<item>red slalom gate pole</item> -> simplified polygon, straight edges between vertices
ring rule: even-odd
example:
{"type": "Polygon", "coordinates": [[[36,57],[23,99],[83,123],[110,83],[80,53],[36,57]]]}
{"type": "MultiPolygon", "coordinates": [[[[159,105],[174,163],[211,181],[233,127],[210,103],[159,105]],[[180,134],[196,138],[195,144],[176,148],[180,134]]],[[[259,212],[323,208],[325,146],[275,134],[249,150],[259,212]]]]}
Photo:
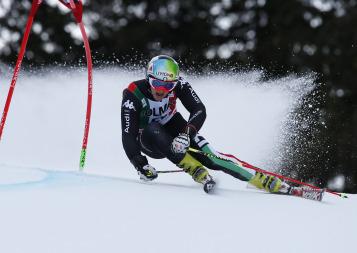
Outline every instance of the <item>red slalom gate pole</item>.
{"type": "MultiPolygon", "coordinates": [[[[189,152],[190,151],[204,155],[208,157],[215,158],[222,160],[229,161],[234,163],[231,159],[233,159],[236,160],[238,165],[251,169],[255,171],[264,173],[270,175],[275,176],[284,180],[292,182],[298,184],[307,186],[312,188],[322,190],[319,187],[306,183],[287,177],[261,169],[241,160],[234,156],[235,155],[220,153],[219,151],[219,154],[229,157],[230,159],[228,159],[212,154],[203,152],[203,151],[191,148],[189,148],[189,152]]],[[[342,193],[334,192],[327,189],[326,188],[326,192],[330,193],[337,196],[344,198],[348,198],[346,197],[348,196],[342,193]]]]}
{"type": "Polygon", "coordinates": [[[84,44],[86,55],[88,75],[88,87],[87,106],[85,123],[84,134],[82,144],[82,148],[80,157],[80,161],[79,168],[81,171],[84,169],[86,156],[86,151],[90,126],[92,99],[93,86],[92,77],[92,61],[91,52],[87,35],[82,20],[83,10],[83,6],[81,0],[58,0],[63,4],[71,10],[80,29],[84,44]]]}
{"type": "Polygon", "coordinates": [[[36,13],[38,9],[38,8],[42,2],[42,0],[33,0],[32,5],[26,26],[19,53],[14,71],[12,79],[5,104],[2,116],[0,123],[0,141],[1,139],[6,120],[8,112],[10,107],[11,101],[13,95],[17,80],[20,70],[22,61],[25,53],[28,40],[29,36],[36,13]]]}
{"type": "Polygon", "coordinates": [[[90,48],[88,40],[83,23],[81,22],[80,21],[79,25],[82,35],[85,47],[87,63],[88,73],[88,89],[87,108],[85,126],[84,134],[80,159],[80,170],[83,170],[85,164],[86,152],[87,145],[89,132],[90,122],[91,117],[92,95],[93,90],[92,75],[92,61],[90,48]]]}

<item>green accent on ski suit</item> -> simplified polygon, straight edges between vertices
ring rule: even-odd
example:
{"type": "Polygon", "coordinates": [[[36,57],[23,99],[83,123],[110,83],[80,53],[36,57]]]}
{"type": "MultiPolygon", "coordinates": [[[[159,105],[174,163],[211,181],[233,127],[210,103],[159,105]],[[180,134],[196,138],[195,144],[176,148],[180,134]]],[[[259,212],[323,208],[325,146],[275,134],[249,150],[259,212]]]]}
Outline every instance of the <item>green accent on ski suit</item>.
{"type": "Polygon", "coordinates": [[[132,92],[138,99],[142,104],[142,108],[140,113],[139,128],[142,129],[146,127],[148,125],[149,121],[149,116],[148,112],[150,112],[150,109],[149,102],[145,95],[135,86],[135,88],[132,92]]]}
{"type": "MultiPolygon", "coordinates": [[[[248,181],[248,183],[256,187],[256,188],[264,190],[268,192],[274,193],[279,192],[283,182],[279,178],[259,172],[254,175],[249,172],[242,167],[235,163],[231,161],[227,161],[216,158],[214,153],[209,147],[209,145],[204,146],[201,151],[214,156],[207,156],[210,160],[216,164],[229,170],[239,174],[239,178],[244,181],[248,181]]],[[[237,177],[237,174],[234,175],[237,177]]],[[[224,172],[228,173],[227,171],[224,172]]]]}
{"type": "MultiPolygon", "coordinates": [[[[229,161],[227,161],[212,157],[209,157],[210,160],[216,164],[225,168],[228,170],[232,171],[239,174],[241,179],[244,181],[249,181],[254,175],[237,164],[233,162],[229,161]]],[[[207,145],[202,148],[203,153],[204,152],[210,154],[215,155],[213,151],[210,149],[209,145],[207,145]]]]}

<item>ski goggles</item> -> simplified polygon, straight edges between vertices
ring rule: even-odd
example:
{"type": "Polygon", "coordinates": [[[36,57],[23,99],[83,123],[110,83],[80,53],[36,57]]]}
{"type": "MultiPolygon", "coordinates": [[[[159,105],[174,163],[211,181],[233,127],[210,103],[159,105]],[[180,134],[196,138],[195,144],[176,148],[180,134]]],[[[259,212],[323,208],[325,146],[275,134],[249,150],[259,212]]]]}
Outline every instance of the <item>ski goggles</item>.
{"type": "Polygon", "coordinates": [[[160,90],[167,92],[169,92],[174,89],[178,81],[177,80],[173,81],[165,81],[154,78],[150,76],[149,77],[149,82],[152,88],[159,91],[160,90]]]}

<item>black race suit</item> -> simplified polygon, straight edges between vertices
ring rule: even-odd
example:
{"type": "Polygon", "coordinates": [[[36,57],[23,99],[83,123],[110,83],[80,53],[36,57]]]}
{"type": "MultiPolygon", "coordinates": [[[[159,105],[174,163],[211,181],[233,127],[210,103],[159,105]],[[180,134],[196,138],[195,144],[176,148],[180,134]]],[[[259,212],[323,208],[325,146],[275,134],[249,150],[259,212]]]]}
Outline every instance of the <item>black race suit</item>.
{"type": "MultiPolygon", "coordinates": [[[[122,141],[125,152],[131,162],[135,165],[138,157],[142,157],[141,152],[153,158],[158,159],[167,158],[176,165],[183,159],[184,154],[180,154],[174,153],[171,149],[171,144],[174,138],[180,133],[184,133],[188,124],[191,129],[195,129],[191,135],[191,147],[202,150],[206,152],[214,152],[209,146],[207,141],[203,137],[196,133],[200,130],[206,118],[206,110],[204,105],[189,83],[185,81],[181,78],[175,88],[161,101],[155,101],[150,90],[150,85],[146,79],[136,81],[131,83],[123,92],[123,96],[121,113],[122,127],[122,141]],[[176,111],[176,100],[179,99],[190,114],[189,121],[185,120],[180,113],[176,111]]],[[[192,153],[193,156],[209,169],[220,170],[244,181],[248,181],[252,175],[248,172],[234,166],[230,163],[210,158],[196,153],[192,153]]]]}

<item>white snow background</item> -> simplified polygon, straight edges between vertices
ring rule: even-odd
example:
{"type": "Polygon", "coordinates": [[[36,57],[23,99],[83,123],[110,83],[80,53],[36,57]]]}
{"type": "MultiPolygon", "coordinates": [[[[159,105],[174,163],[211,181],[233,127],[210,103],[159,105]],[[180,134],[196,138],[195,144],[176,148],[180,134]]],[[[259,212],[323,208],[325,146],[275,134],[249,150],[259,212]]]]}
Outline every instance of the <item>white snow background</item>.
{"type": "MultiPolygon", "coordinates": [[[[327,193],[322,203],[294,197],[273,195],[247,188],[245,183],[220,172],[210,172],[219,181],[215,194],[206,195],[200,186],[184,173],[161,174],[155,182],[145,183],[140,181],[122,149],[120,115],[122,91],[130,81],[143,78],[139,73],[110,68],[94,71],[94,86],[92,119],[88,146],[86,167],[83,173],[77,171],[84,127],[87,91],[87,76],[85,71],[50,69],[44,73],[20,73],[0,145],[0,253],[47,253],[150,252],[154,253],[217,252],[300,252],[353,252],[357,230],[357,197],[351,194],[348,199],[342,199],[327,193]]],[[[290,77],[268,82],[260,82],[261,72],[249,72],[230,76],[223,74],[215,76],[186,76],[207,107],[208,117],[201,132],[217,150],[236,155],[241,159],[263,168],[271,170],[279,164],[279,151],[284,129],[289,129],[288,115],[314,86],[310,77],[290,77]]],[[[3,110],[11,74],[0,76],[0,105],[3,110]]],[[[176,168],[167,161],[150,159],[150,164],[161,170],[176,168]]],[[[180,103],[179,110],[185,111],[180,103]]]]}

